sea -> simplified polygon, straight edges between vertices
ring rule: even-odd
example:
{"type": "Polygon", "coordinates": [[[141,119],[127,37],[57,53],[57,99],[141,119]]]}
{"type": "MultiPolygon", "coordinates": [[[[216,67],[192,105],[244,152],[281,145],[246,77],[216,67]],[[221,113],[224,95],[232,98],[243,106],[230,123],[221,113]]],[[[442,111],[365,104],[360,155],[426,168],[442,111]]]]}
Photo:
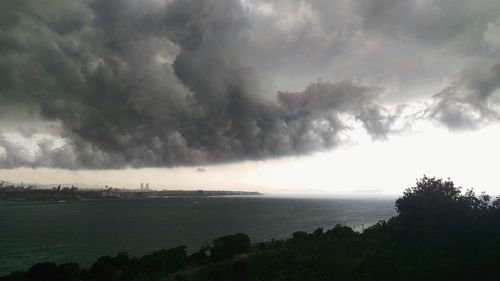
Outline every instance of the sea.
{"type": "Polygon", "coordinates": [[[258,196],[197,197],[150,199],[38,203],[0,202],[0,277],[16,270],[25,270],[35,263],[46,261],[52,261],[57,263],[78,262],[83,268],[88,267],[100,257],[125,252],[132,256],[140,256],[156,250],[186,245],[189,252],[193,252],[220,236],[242,232],[248,234],[253,243],[275,239],[287,239],[296,231],[305,231],[310,232],[320,227],[326,230],[340,224],[352,227],[358,231],[395,215],[394,198],[295,198],[266,195],[258,196]]]}

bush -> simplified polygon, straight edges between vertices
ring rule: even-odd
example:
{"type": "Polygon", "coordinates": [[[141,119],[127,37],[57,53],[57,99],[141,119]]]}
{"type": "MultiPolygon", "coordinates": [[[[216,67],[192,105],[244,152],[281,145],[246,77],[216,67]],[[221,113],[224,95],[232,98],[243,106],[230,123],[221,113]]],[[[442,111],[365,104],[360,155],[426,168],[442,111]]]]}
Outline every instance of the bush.
{"type": "Polygon", "coordinates": [[[237,234],[224,236],[213,240],[214,246],[210,249],[211,258],[216,261],[232,257],[233,256],[244,252],[250,249],[251,244],[249,238],[246,234],[242,233],[237,234]]]}

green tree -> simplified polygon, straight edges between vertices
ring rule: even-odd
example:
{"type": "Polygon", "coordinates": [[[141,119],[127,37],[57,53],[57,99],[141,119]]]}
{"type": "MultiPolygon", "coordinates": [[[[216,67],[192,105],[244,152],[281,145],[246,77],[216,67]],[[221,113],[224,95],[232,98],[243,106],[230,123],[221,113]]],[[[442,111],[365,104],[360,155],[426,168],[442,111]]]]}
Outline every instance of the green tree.
{"type": "Polygon", "coordinates": [[[399,214],[404,215],[415,215],[429,212],[433,212],[448,206],[458,201],[461,191],[461,187],[455,187],[453,182],[449,180],[445,181],[441,180],[442,179],[431,178],[424,176],[422,179],[418,180],[416,186],[405,189],[403,196],[396,201],[396,209],[399,214]]]}
{"type": "Polygon", "coordinates": [[[225,259],[237,254],[242,253],[250,249],[251,244],[249,238],[246,234],[242,233],[236,233],[238,234],[223,236],[212,241],[214,245],[210,251],[212,259],[216,260],[220,260],[225,259]]]}

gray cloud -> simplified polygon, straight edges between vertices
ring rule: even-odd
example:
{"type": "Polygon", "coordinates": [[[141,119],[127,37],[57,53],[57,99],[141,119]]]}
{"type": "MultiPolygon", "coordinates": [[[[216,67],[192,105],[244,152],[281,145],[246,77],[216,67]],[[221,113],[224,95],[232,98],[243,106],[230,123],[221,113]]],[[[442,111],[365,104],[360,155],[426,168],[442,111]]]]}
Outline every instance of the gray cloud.
{"type": "MultiPolygon", "coordinates": [[[[337,1],[316,0],[310,1],[215,0],[211,1],[191,0],[5,0],[0,3],[0,104],[10,112],[0,115],[0,124],[10,124],[4,130],[20,132],[22,126],[25,136],[36,133],[57,134],[63,144],[39,139],[32,145],[37,153],[27,151],[22,144],[4,136],[0,140],[0,167],[39,166],[93,169],[154,166],[194,165],[301,154],[336,147],[341,134],[349,131],[352,125],[345,120],[346,115],[362,125],[373,138],[382,139],[395,131],[394,125],[401,117],[401,112],[381,105],[381,99],[401,101],[412,97],[426,85],[433,86],[474,58],[462,59],[464,55],[491,57],[496,45],[498,1],[486,1],[473,10],[468,1],[417,1],[337,1]],[[56,128],[36,128],[40,122],[57,124],[56,128]],[[326,82],[309,83],[323,76],[326,82]]],[[[493,67],[481,74],[464,73],[458,81],[435,97],[435,102],[428,115],[454,128],[476,123],[476,110],[482,119],[493,118],[492,107],[498,74],[493,67]]]]}
{"type": "Polygon", "coordinates": [[[265,97],[256,69],[246,63],[239,50],[250,41],[248,10],[239,2],[226,0],[210,1],[146,1],[143,5],[136,1],[48,1],[35,2],[28,1],[2,1],[2,10],[10,10],[16,19],[2,26],[1,71],[3,76],[0,98],[4,104],[37,111],[45,120],[60,121],[66,145],[52,150],[45,141],[35,144],[41,156],[33,156],[28,160],[21,147],[4,139],[0,145],[4,150],[4,167],[37,166],[98,168],[189,165],[300,154],[335,147],[338,133],[349,128],[339,119],[339,114],[355,115],[377,136],[386,129],[373,119],[381,117],[373,89],[348,82],[332,83],[315,83],[302,92],[280,94],[276,97],[265,97]],[[72,159],[70,164],[63,159],[72,159]]]}
{"type": "Polygon", "coordinates": [[[483,33],[483,40],[490,50],[497,53],[500,52],[500,17],[493,21],[489,22],[486,29],[483,33]]]}
{"type": "Polygon", "coordinates": [[[488,0],[478,3],[465,0],[419,1],[404,0],[400,1],[394,0],[376,0],[374,1],[358,1],[357,8],[362,18],[363,25],[366,30],[370,30],[405,40],[409,40],[417,44],[424,44],[436,46],[453,45],[454,49],[469,53],[476,53],[481,50],[481,36],[487,23],[497,18],[500,8],[498,1],[488,0]]]}
{"type": "Polygon", "coordinates": [[[64,146],[57,145],[54,141],[49,138],[36,138],[32,135],[30,136],[32,139],[31,144],[27,147],[10,138],[8,138],[0,131],[0,168],[6,168],[29,167],[33,168],[42,167],[63,167],[67,169],[76,169],[79,165],[76,160],[74,152],[71,147],[63,145],[64,146]]]}
{"type": "Polygon", "coordinates": [[[491,62],[480,61],[471,65],[459,74],[458,78],[450,85],[433,97],[434,102],[427,111],[428,116],[436,119],[445,125],[452,129],[472,129],[477,128],[486,123],[500,120],[500,62],[491,63],[491,62]]]}

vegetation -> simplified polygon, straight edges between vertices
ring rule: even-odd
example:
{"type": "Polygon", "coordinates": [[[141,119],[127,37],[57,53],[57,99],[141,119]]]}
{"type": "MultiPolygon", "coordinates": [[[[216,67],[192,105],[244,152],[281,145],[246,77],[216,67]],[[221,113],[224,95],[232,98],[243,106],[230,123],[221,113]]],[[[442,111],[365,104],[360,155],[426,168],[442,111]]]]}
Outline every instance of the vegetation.
{"type": "Polygon", "coordinates": [[[36,264],[26,272],[17,272],[0,279],[5,281],[44,280],[96,280],[252,280],[427,280],[499,280],[500,270],[500,198],[493,200],[486,194],[476,195],[471,189],[464,192],[451,181],[425,177],[417,182],[416,186],[410,188],[395,202],[398,215],[386,221],[382,221],[360,233],[354,231],[348,227],[338,225],[325,232],[321,228],[311,233],[297,232],[289,239],[264,242],[250,248],[250,239],[244,234],[229,235],[214,240],[213,245],[188,256],[184,246],[156,252],[141,258],[130,257],[123,253],[113,257],[102,257],[89,269],[82,269],[75,263],[58,265],[51,263],[36,264]]]}

